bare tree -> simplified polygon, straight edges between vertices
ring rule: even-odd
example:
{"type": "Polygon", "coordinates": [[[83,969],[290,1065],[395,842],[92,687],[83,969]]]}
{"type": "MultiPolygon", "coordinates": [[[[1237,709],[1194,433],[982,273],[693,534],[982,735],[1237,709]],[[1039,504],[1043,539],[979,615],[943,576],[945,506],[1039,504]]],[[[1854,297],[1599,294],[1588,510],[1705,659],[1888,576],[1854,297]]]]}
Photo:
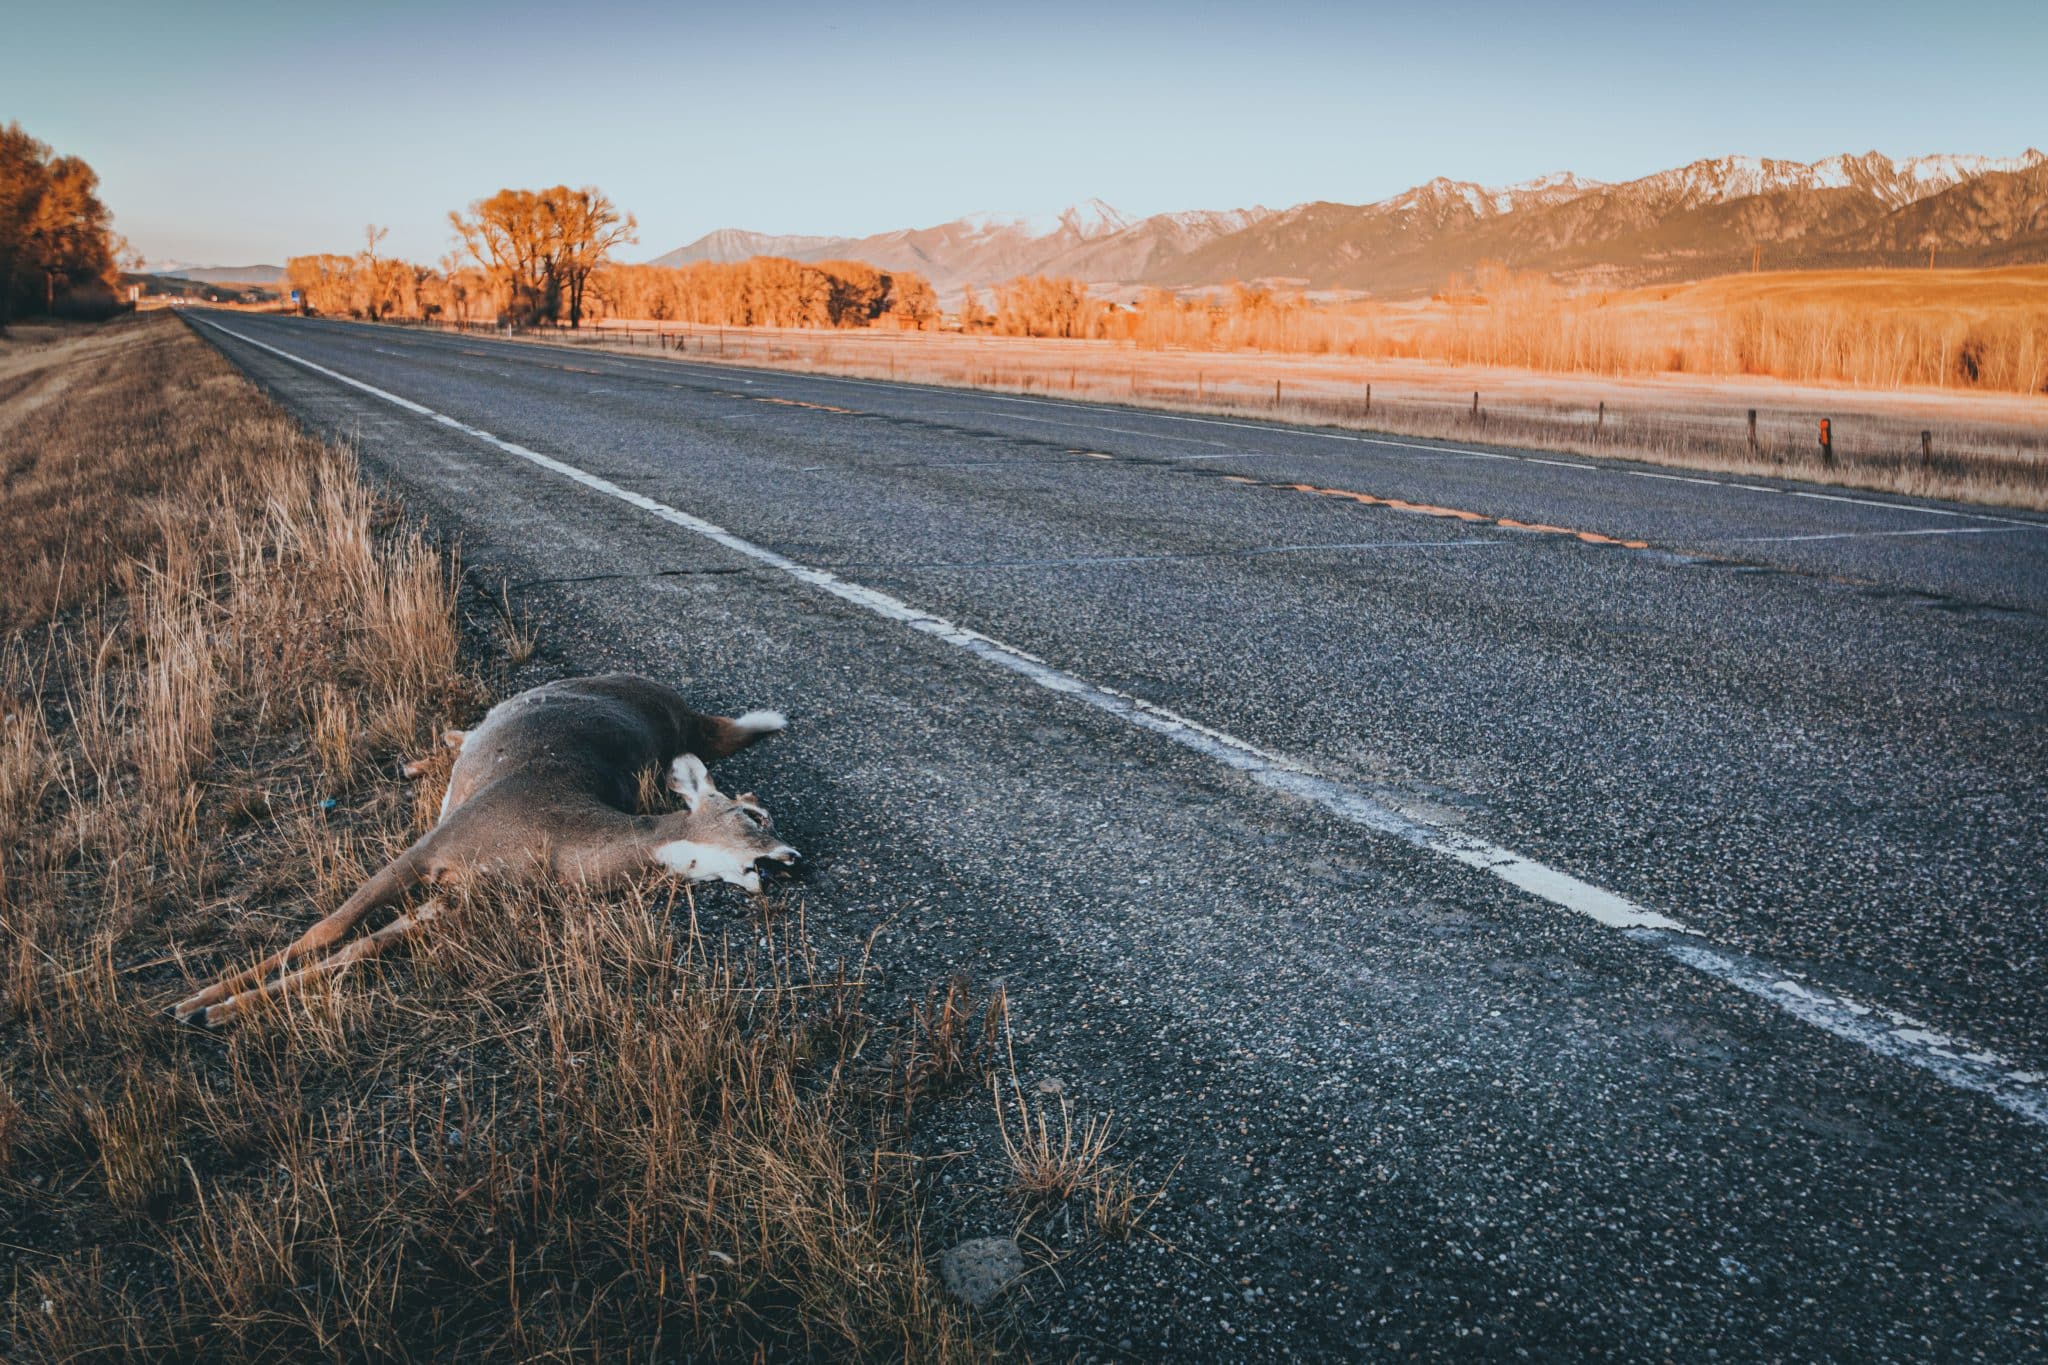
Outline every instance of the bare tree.
{"type": "Polygon", "coordinates": [[[359,309],[371,321],[378,320],[382,311],[383,299],[383,282],[377,247],[388,234],[388,229],[366,223],[364,230],[365,245],[360,255],[362,265],[361,278],[364,296],[359,309]]]}
{"type": "Polygon", "coordinates": [[[593,272],[615,247],[637,241],[637,222],[631,214],[621,215],[611,201],[593,186],[572,191],[560,186],[545,192],[552,205],[558,239],[557,269],[567,293],[570,327],[580,327],[586,286],[593,272]]]}

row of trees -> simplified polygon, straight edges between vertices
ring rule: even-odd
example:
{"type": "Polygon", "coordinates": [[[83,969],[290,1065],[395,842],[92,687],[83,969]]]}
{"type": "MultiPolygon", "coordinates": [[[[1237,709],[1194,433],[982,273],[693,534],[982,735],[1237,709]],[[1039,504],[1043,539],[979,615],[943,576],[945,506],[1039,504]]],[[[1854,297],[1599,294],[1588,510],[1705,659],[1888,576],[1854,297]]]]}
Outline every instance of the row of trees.
{"type": "Polygon", "coordinates": [[[638,225],[596,188],[557,186],[540,190],[506,189],[448,216],[461,245],[435,268],[387,257],[380,250],[387,229],[369,226],[362,251],[351,254],[322,253],[288,258],[285,282],[311,310],[366,318],[439,317],[579,325],[589,310],[591,281],[615,247],[634,241],[638,225]]]}
{"type": "Polygon", "coordinates": [[[584,320],[606,317],[676,321],[720,326],[857,327],[883,321],[923,328],[939,318],[938,300],[928,281],[914,272],[886,271],[852,260],[809,264],[769,256],[736,263],[698,263],[676,268],[619,265],[609,260],[616,247],[635,241],[636,223],[594,187],[504,190],[449,216],[461,246],[434,269],[382,255],[383,228],[367,227],[361,252],[294,256],[286,264],[287,284],[312,311],[367,318],[414,317],[580,326],[584,320]]]}
{"type": "Polygon", "coordinates": [[[29,136],[16,122],[0,130],[0,331],[12,317],[37,313],[105,314],[117,307],[118,257],[125,250],[111,229],[111,214],[98,198],[98,176],[86,162],[76,156],[53,156],[51,147],[29,136]]]}
{"type": "Polygon", "coordinates": [[[858,261],[799,262],[780,257],[758,257],[735,263],[696,262],[675,268],[652,266],[610,266],[598,274],[593,291],[604,314],[612,317],[684,322],[701,325],[845,328],[875,325],[884,321],[920,329],[935,324],[940,315],[936,293],[924,276],[908,271],[885,271],[858,261]]]}

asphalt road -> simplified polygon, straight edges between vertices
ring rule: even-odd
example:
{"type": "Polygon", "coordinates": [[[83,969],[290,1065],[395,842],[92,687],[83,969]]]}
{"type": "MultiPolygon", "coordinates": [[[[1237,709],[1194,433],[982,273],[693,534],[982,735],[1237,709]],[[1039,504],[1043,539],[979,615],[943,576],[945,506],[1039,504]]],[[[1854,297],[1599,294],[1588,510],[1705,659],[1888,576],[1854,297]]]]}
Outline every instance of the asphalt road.
{"type": "MultiPolygon", "coordinates": [[[[630,668],[675,682],[708,709],[783,706],[793,732],[739,762],[808,861],[802,891],[813,924],[853,940],[882,923],[877,961],[903,991],[961,968],[1009,987],[1028,1075],[1056,1078],[1082,1112],[1116,1111],[1124,1153],[1155,1178],[1180,1164],[1148,1238],[1069,1261],[1032,1282],[1015,1311],[1042,1353],[1429,1354],[2011,1359],[2048,1351],[2048,518],[1468,446],[663,361],[311,320],[200,314],[200,330],[315,430],[344,437],[536,615],[557,668],[630,668]]],[[[989,1167],[959,1161],[936,1208],[949,1236],[1008,1230],[989,1167]]]]}

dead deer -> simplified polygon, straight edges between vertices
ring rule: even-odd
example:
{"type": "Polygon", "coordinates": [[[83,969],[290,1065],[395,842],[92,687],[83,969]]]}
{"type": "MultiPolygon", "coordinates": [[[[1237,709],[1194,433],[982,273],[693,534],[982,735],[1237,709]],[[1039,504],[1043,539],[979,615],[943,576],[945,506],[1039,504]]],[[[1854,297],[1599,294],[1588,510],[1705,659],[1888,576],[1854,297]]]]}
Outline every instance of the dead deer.
{"type": "Polygon", "coordinates": [[[430,899],[343,947],[335,947],[364,917],[426,888],[475,871],[514,878],[547,876],[597,887],[656,870],[690,881],[724,881],[758,893],[760,861],[795,862],[797,851],[777,837],[767,812],[751,793],[729,798],[713,787],[705,766],[785,728],[781,713],[756,710],[733,719],[696,713],[675,690],[639,676],[615,674],[549,683],[501,702],[470,732],[449,731],[443,741],[459,749],[435,827],[364,883],[344,904],[272,956],[179,1002],[174,1015],[220,1026],[262,999],[335,972],[417,937],[444,908],[440,898],[430,899]],[[640,813],[643,775],[664,772],[686,809],[662,814],[640,813]]]}

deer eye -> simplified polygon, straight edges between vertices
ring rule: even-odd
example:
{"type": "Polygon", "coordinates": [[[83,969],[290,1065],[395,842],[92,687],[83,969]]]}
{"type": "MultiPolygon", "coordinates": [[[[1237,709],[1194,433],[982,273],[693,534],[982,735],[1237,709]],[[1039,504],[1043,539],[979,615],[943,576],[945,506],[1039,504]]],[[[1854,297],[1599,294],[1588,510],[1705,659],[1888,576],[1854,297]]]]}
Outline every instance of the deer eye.
{"type": "Polygon", "coordinates": [[[739,812],[744,819],[757,828],[765,827],[766,822],[763,814],[751,808],[745,807],[738,807],[739,812]]]}

